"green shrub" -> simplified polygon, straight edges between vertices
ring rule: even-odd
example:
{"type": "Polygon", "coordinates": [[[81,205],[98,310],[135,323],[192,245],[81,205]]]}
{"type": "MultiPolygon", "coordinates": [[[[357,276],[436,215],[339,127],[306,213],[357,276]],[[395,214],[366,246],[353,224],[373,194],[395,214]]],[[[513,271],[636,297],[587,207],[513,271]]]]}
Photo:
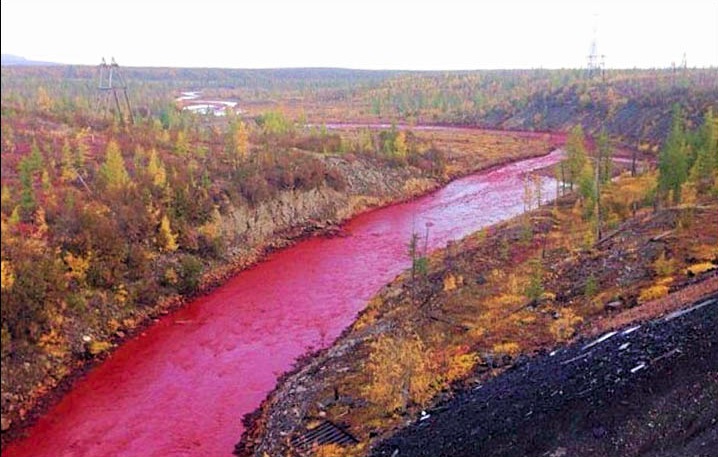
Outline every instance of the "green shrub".
{"type": "Polygon", "coordinates": [[[203,265],[200,259],[192,255],[184,255],[180,261],[179,275],[180,277],[177,285],[179,293],[186,294],[191,294],[197,291],[201,280],[203,269],[203,265]]]}
{"type": "Polygon", "coordinates": [[[595,277],[592,273],[587,279],[585,284],[584,293],[585,297],[591,297],[595,296],[598,292],[599,285],[595,277]]]}

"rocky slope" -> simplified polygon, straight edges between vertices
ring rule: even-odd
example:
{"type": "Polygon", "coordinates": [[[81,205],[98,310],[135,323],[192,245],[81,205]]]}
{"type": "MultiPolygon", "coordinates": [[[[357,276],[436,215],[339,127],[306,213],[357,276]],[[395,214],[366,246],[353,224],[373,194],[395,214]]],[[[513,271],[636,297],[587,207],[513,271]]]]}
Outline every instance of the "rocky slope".
{"type": "Polygon", "coordinates": [[[597,134],[603,129],[614,138],[631,147],[657,152],[670,128],[671,110],[675,104],[682,105],[691,126],[700,125],[707,108],[718,109],[718,92],[716,88],[692,91],[686,88],[678,87],[647,90],[643,93],[635,94],[617,84],[605,87],[596,86],[587,90],[579,86],[572,86],[546,93],[535,93],[524,106],[509,110],[497,110],[482,116],[468,116],[458,118],[458,122],[468,122],[486,127],[523,130],[530,129],[553,131],[567,131],[576,124],[581,124],[588,133],[597,134]]]}

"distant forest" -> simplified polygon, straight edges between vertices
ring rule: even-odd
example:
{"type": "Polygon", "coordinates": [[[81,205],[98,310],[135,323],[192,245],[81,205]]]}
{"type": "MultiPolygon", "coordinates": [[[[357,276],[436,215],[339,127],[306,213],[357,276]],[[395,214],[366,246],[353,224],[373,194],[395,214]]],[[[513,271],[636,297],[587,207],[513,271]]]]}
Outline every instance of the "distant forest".
{"type": "MultiPolygon", "coordinates": [[[[681,104],[689,126],[697,126],[709,107],[718,108],[718,69],[607,70],[599,74],[588,75],[585,70],[498,70],[442,72],[382,71],[313,68],[244,70],[240,69],[143,68],[123,67],[122,73],[129,86],[132,100],[138,112],[145,116],[168,116],[175,108],[174,97],[184,90],[201,90],[205,98],[235,99],[248,113],[257,114],[265,110],[278,108],[297,120],[308,120],[312,122],[373,121],[443,124],[526,130],[569,130],[574,123],[581,123],[588,133],[597,133],[603,127],[618,141],[656,151],[668,132],[672,105],[681,104]]],[[[92,115],[98,76],[97,66],[47,66],[43,67],[2,67],[3,109],[14,106],[31,106],[41,88],[54,101],[52,112],[92,115]]]]}

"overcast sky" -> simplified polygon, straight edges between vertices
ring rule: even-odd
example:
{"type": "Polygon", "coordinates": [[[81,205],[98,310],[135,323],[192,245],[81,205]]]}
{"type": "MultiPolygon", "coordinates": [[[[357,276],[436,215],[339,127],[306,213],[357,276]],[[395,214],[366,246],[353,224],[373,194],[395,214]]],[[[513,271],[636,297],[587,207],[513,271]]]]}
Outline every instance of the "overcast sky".
{"type": "Polygon", "coordinates": [[[2,0],[1,51],[30,59],[79,64],[98,64],[101,58],[114,56],[122,66],[201,66],[243,68],[289,67],[337,67],[379,69],[439,69],[570,68],[585,67],[595,28],[599,54],[604,54],[607,68],[664,67],[680,63],[685,52],[689,66],[718,67],[718,0],[624,1],[435,0],[271,0],[199,1],[177,0],[74,1],[2,0]]]}

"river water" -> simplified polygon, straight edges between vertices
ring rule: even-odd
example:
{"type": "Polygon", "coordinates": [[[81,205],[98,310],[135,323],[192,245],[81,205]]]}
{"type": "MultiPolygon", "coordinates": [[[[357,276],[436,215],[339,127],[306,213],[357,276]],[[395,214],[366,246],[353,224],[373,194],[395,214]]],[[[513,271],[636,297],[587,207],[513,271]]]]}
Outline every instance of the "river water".
{"type": "MultiPolygon", "coordinates": [[[[27,437],[2,450],[3,457],[229,456],[242,431],[241,416],[254,410],[296,358],[310,348],[328,345],[349,325],[371,296],[410,264],[406,246],[414,230],[423,236],[429,222],[429,249],[437,248],[486,226],[519,214],[523,208],[523,173],[559,162],[559,151],[542,157],[526,160],[460,179],[423,198],[362,214],[345,225],[347,237],[309,239],[273,255],[255,267],[237,275],[226,284],[156,323],[140,336],[124,344],[103,363],[89,372],[68,394],[30,429],[27,437]]],[[[543,196],[554,196],[556,187],[554,180],[543,178],[543,196]]]]}

